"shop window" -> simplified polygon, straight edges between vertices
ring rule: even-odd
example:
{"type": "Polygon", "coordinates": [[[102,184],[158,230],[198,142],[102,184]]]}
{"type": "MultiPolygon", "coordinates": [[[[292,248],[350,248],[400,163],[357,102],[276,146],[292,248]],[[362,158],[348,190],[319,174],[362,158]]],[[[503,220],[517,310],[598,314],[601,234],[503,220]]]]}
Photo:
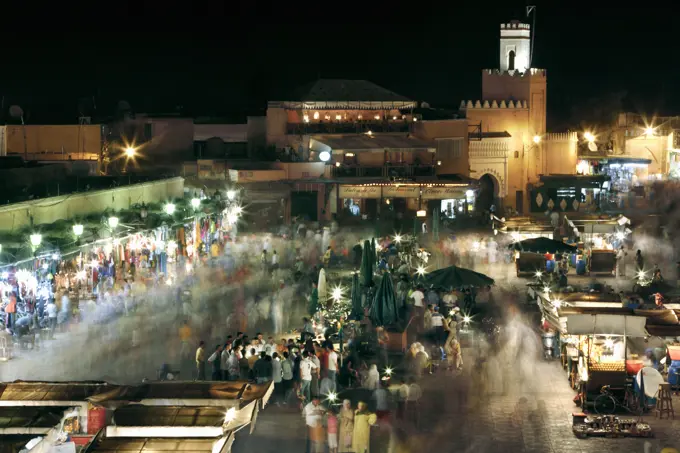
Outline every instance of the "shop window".
{"type": "Polygon", "coordinates": [[[511,50],[508,54],[508,70],[514,70],[515,68],[515,57],[516,55],[514,50],[511,50]]]}

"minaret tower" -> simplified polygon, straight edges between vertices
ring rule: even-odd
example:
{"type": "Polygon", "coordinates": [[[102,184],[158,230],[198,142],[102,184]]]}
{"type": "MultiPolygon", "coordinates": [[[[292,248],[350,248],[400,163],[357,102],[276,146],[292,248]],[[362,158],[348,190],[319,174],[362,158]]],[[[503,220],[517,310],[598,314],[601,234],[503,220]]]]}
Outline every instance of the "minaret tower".
{"type": "Polygon", "coordinates": [[[501,24],[500,43],[500,65],[499,67],[502,72],[511,72],[518,71],[523,73],[530,69],[531,62],[531,34],[530,25],[522,23],[518,21],[512,21],[507,24],[501,24]]]}

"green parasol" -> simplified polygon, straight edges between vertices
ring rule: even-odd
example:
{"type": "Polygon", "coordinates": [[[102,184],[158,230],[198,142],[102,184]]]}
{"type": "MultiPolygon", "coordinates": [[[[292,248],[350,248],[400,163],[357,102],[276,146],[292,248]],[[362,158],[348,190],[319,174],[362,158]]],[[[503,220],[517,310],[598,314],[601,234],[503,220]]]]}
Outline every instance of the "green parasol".
{"type": "Polygon", "coordinates": [[[483,274],[467,269],[455,266],[451,266],[428,273],[418,277],[418,281],[429,287],[431,286],[448,291],[459,288],[468,286],[479,287],[489,286],[495,283],[493,279],[483,274]]]}
{"type": "Polygon", "coordinates": [[[376,245],[375,238],[372,238],[371,243],[371,255],[373,264],[377,263],[378,259],[377,260],[376,245]]]}
{"type": "Polygon", "coordinates": [[[372,322],[375,326],[387,326],[393,324],[398,321],[399,314],[396,296],[390,273],[385,273],[378,287],[375,297],[371,306],[369,315],[372,322]]]}
{"type": "Polygon", "coordinates": [[[373,280],[373,263],[370,256],[371,254],[371,246],[369,241],[365,239],[362,254],[362,261],[360,270],[361,278],[361,284],[365,287],[370,287],[373,280]]]}
{"type": "Polygon", "coordinates": [[[353,319],[361,319],[363,316],[363,311],[361,294],[361,290],[359,280],[359,274],[355,272],[352,277],[352,282],[350,295],[351,305],[351,312],[350,317],[353,319]]]}

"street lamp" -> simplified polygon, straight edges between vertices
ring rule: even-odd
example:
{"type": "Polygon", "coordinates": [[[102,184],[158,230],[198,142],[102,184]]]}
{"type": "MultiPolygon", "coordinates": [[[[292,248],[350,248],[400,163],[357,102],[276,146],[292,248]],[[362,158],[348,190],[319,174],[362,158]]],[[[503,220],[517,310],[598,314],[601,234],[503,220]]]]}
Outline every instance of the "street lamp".
{"type": "Polygon", "coordinates": [[[650,126],[649,126],[645,128],[645,135],[649,137],[649,136],[653,136],[655,133],[655,128],[650,126]]]}
{"type": "Polygon", "coordinates": [[[72,228],[75,236],[78,237],[82,235],[84,231],[84,226],[81,224],[74,224],[72,228]]]}
{"type": "Polygon", "coordinates": [[[191,205],[194,210],[198,209],[200,207],[201,201],[201,200],[197,198],[193,198],[191,201],[191,205]]]}
{"type": "Polygon", "coordinates": [[[130,159],[135,157],[136,153],[136,149],[132,147],[126,147],[124,151],[127,158],[130,159]]]}
{"type": "Polygon", "coordinates": [[[165,212],[169,215],[173,215],[176,209],[176,206],[172,203],[167,203],[164,208],[165,212]]]}
{"type": "Polygon", "coordinates": [[[39,247],[42,241],[42,235],[37,233],[30,235],[30,241],[32,246],[36,248],[39,247]]]}
{"type": "Polygon", "coordinates": [[[108,224],[111,229],[115,229],[118,226],[119,222],[119,218],[114,216],[110,216],[108,220],[108,224]]]}

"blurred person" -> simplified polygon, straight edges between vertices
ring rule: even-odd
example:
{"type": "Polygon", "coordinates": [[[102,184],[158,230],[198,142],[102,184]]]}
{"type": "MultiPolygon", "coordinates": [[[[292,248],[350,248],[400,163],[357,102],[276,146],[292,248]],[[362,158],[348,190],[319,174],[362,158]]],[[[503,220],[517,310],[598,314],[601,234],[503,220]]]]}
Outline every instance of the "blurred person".
{"type": "Polygon", "coordinates": [[[337,453],[338,449],[338,418],[332,408],[328,413],[326,421],[327,431],[327,437],[329,453],[337,453]]]}
{"type": "Polygon", "coordinates": [[[224,345],[220,357],[221,380],[225,381],[229,381],[229,357],[231,356],[231,352],[232,346],[231,342],[227,341],[224,345]]]}
{"type": "Polygon", "coordinates": [[[275,398],[276,405],[280,405],[282,399],[284,394],[284,390],[282,370],[282,362],[278,353],[275,351],[271,357],[272,376],[272,380],[275,386],[274,390],[275,398]]]}
{"type": "Polygon", "coordinates": [[[332,392],[336,392],[337,388],[337,377],[339,366],[339,359],[338,354],[334,351],[334,347],[331,341],[326,345],[327,355],[327,376],[330,381],[331,389],[332,392]]]}
{"type": "Polygon", "coordinates": [[[626,265],[625,260],[627,253],[623,244],[619,249],[616,254],[616,278],[625,278],[626,274],[626,265]]]}
{"type": "Polygon", "coordinates": [[[354,425],[354,418],[355,414],[349,399],[344,399],[339,414],[339,435],[338,442],[339,446],[338,453],[348,453],[352,452],[354,425]]]}
{"type": "Polygon", "coordinates": [[[197,349],[195,355],[195,360],[197,371],[197,380],[206,380],[206,370],[205,368],[206,364],[205,349],[205,345],[204,341],[200,341],[197,349]]]}
{"type": "Polygon", "coordinates": [[[396,392],[397,408],[397,418],[401,420],[405,420],[407,401],[408,403],[408,397],[409,387],[405,380],[402,378],[396,392]]]}
{"type": "Polygon", "coordinates": [[[326,435],[323,424],[324,417],[326,410],[320,403],[319,398],[315,398],[304,406],[303,413],[308,430],[309,436],[309,453],[325,453],[325,443],[326,435]]]}
{"type": "Polygon", "coordinates": [[[428,305],[425,311],[424,310],[423,321],[423,332],[428,333],[432,328],[432,316],[434,312],[434,308],[432,305],[428,305]]]}
{"type": "Polygon", "coordinates": [[[635,258],[636,266],[636,272],[644,272],[644,259],[640,249],[639,248],[636,252],[635,258]]]}
{"type": "Polygon", "coordinates": [[[271,269],[273,270],[277,270],[279,267],[279,257],[275,249],[272,251],[271,264],[271,269]]]}
{"type": "Polygon", "coordinates": [[[282,399],[284,404],[287,404],[290,399],[290,395],[294,385],[294,375],[293,370],[294,364],[292,360],[288,351],[283,351],[283,360],[281,361],[282,383],[282,399]]]}
{"type": "Polygon", "coordinates": [[[372,398],[375,403],[376,413],[378,420],[386,421],[389,419],[390,405],[390,396],[389,392],[385,387],[386,385],[384,381],[379,381],[378,387],[373,391],[372,398]]]}
{"type": "Polygon", "coordinates": [[[378,388],[380,381],[380,375],[377,368],[377,364],[371,364],[371,365],[364,381],[361,386],[369,390],[374,390],[378,388]]]}
{"type": "Polygon", "coordinates": [[[440,347],[445,340],[444,318],[443,316],[439,311],[439,307],[434,305],[434,310],[431,316],[431,324],[434,338],[437,346],[440,347]]]}
{"type": "Polygon", "coordinates": [[[366,402],[360,401],[354,416],[354,426],[352,444],[352,451],[355,453],[370,453],[370,430],[377,420],[377,415],[369,411],[366,402]]]}
{"type": "Polygon", "coordinates": [[[313,376],[314,375],[318,376],[319,370],[317,365],[312,360],[308,351],[303,351],[303,358],[300,363],[300,376],[301,382],[300,393],[303,398],[303,402],[307,402],[311,401],[311,388],[313,376]]]}
{"type": "Polygon", "coordinates": [[[57,325],[57,318],[58,310],[56,305],[54,299],[50,299],[46,307],[46,312],[48,320],[48,323],[50,331],[50,338],[54,338],[54,333],[56,329],[57,325]]]}
{"type": "Polygon", "coordinates": [[[189,356],[190,352],[190,348],[189,344],[192,336],[192,331],[188,324],[188,321],[184,320],[182,325],[179,329],[179,337],[181,345],[180,350],[180,357],[183,361],[189,356]]]}
{"type": "Polygon", "coordinates": [[[221,380],[222,376],[221,369],[221,361],[222,345],[216,345],[214,352],[210,356],[207,361],[212,364],[212,380],[217,381],[221,380]]]}
{"type": "Polygon", "coordinates": [[[241,346],[236,346],[233,351],[228,357],[226,366],[227,374],[229,380],[238,380],[240,377],[240,367],[239,363],[241,346]]]}

